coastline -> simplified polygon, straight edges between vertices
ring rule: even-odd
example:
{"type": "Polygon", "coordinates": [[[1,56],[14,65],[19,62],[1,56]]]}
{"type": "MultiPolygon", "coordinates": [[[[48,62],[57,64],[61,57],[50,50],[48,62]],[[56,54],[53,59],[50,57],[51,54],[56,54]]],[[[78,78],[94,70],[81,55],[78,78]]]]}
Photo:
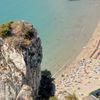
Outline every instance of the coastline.
{"type": "MultiPolygon", "coordinates": [[[[66,78],[65,76],[70,76],[70,74],[71,72],[74,76],[74,72],[71,71],[74,70],[80,67],[79,65],[81,61],[82,63],[85,59],[88,60],[92,59],[93,60],[98,60],[98,64],[99,63],[100,57],[100,48],[99,50],[100,44],[100,21],[96,28],[87,44],[84,48],[83,46],[83,49],[80,53],[76,58],[75,61],[71,62],[73,63],[68,66],[65,66],[58,71],[57,72],[53,77],[55,77],[55,83],[57,87],[58,91],[57,89],[56,94],[59,98],[59,93],[58,93],[60,85],[62,84],[60,83],[64,80],[64,76],[66,78]]],[[[64,82],[66,82],[65,80],[64,82]]],[[[61,99],[61,96],[60,97],[61,99]]]]}
{"type": "Polygon", "coordinates": [[[56,72],[53,76],[56,80],[60,77],[58,76],[62,76],[60,75],[63,74],[64,71],[65,73],[65,69],[68,70],[69,73],[69,71],[74,65],[75,64],[83,58],[88,58],[90,56],[94,49],[92,47],[95,43],[97,40],[98,42],[98,38],[100,38],[100,32],[99,34],[100,30],[100,21],[96,28],[88,42],[86,46],[83,47],[83,49],[75,59],[76,60],[72,61],[72,63],[68,65],[65,64],[65,65],[56,72]],[[90,49],[90,47],[91,48],[91,52],[90,49]],[[88,53],[89,53],[89,54],[88,55],[88,53]],[[59,73],[60,71],[60,74],[59,73]]]}

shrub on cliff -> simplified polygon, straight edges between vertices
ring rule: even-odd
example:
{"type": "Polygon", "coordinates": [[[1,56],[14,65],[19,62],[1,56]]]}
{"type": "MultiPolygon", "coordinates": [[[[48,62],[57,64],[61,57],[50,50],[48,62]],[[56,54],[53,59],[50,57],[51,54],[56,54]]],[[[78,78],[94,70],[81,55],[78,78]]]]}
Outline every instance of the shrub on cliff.
{"type": "Polygon", "coordinates": [[[32,39],[34,36],[34,31],[30,29],[27,29],[27,28],[23,30],[24,34],[22,34],[22,38],[23,37],[26,39],[32,39]]]}
{"type": "Polygon", "coordinates": [[[0,37],[4,38],[11,35],[10,29],[11,30],[10,26],[12,22],[11,20],[10,22],[8,22],[4,24],[0,25],[0,37]]]}

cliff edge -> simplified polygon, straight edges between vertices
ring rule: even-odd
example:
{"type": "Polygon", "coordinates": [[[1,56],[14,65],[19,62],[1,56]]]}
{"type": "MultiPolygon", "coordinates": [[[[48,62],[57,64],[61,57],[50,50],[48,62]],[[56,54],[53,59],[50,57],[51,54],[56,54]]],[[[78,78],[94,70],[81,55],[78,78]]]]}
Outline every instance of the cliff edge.
{"type": "Polygon", "coordinates": [[[40,66],[42,58],[42,50],[40,38],[38,37],[36,29],[34,28],[32,24],[22,21],[12,21],[14,22],[10,22],[0,25],[0,100],[33,100],[33,97],[37,96],[40,80],[41,73],[40,66]]]}

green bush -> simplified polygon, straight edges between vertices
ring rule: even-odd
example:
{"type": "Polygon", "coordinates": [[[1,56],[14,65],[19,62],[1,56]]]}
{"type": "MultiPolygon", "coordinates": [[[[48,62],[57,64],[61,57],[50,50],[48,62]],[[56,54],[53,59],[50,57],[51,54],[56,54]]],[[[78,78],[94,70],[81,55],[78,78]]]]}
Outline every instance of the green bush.
{"type": "Polygon", "coordinates": [[[50,100],[59,100],[54,96],[53,96],[48,99],[50,100]]]}
{"type": "Polygon", "coordinates": [[[71,95],[71,94],[67,96],[65,96],[65,100],[78,100],[77,96],[74,94],[71,95]]]}
{"type": "Polygon", "coordinates": [[[41,75],[42,73],[41,78],[41,80],[39,90],[39,94],[41,97],[41,99],[45,100],[49,100],[50,97],[54,95],[54,86],[53,82],[54,78],[52,78],[51,72],[47,70],[43,70],[45,71],[42,71],[41,75]]]}
{"type": "Polygon", "coordinates": [[[23,31],[22,29],[23,33],[20,35],[26,39],[30,39],[29,40],[33,38],[34,36],[34,32],[36,32],[23,26],[23,31]]]}
{"type": "Polygon", "coordinates": [[[10,22],[8,22],[4,24],[0,25],[0,37],[4,38],[11,35],[10,28],[10,26],[12,22],[11,20],[10,22]]]}

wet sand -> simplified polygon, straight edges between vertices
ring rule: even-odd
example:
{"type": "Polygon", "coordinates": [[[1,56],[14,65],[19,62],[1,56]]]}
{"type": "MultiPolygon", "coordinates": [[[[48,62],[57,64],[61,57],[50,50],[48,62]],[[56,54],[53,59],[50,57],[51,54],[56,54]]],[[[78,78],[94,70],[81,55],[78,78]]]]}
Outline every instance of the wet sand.
{"type": "Polygon", "coordinates": [[[69,93],[71,94],[75,93],[76,95],[79,99],[79,100],[83,100],[81,99],[86,96],[91,92],[99,88],[100,88],[100,23],[99,23],[96,28],[96,29],[88,43],[85,47],[84,46],[82,51],[76,59],[71,65],[67,66],[66,66],[59,71],[53,76],[57,79],[55,79],[56,89],[56,95],[59,99],[60,100],[64,100],[64,96],[68,95],[69,93]]]}

